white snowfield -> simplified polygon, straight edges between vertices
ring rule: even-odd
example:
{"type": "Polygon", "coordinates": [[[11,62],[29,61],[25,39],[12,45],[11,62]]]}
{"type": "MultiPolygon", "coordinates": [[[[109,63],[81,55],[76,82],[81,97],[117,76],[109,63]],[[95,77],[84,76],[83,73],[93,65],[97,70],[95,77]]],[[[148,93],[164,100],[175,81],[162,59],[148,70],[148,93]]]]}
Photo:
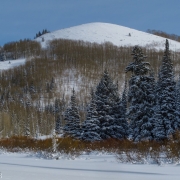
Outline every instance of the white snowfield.
{"type": "Polygon", "coordinates": [[[18,59],[16,60],[10,60],[4,61],[0,61],[0,70],[5,70],[15,67],[25,64],[26,59],[18,59]]]}
{"type": "Polygon", "coordinates": [[[179,180],[180,176],[180,165],[169,165],[167,164],[162,166],[146,164],[123,164],[118,162],[114,155],[103,154],[99,154],[83,155],[75,159],[76,160],[62,158],[58,160],[50,160],[37,158],[36,156],[28,156],[27,154],[19,153],[0,153],[0,177],[2,174],[2,180],[132,180],[130,179],[137,180],[179,180]]]}
{"type": "MultiPolygon", "coordinates": [[[[146,46],[152,48],[160,49],[164,49],[165,40],[166,39],[161,37],[147,33],[133,29],[126,27],[118,25],[107,23],[102,23],[97,22],[93,23],[90,23],[77,26],[59,30],[49,33],[45,34],[40,37],[39,36],[36,40],[41,43],[42,47],[45,48],[47,44],[46,43],[51,40],[58,39],[59,39],[81,40],[94,43],[95,42],[100,44],[106,42],[110,42],[115,45],[120,46],[128,46],[130,45],[135,46],[133,45],[146,46]],[[42,42],[42,39],[44,39],[44,42],[42,42]]],[[[172,40],[169,40],[170,45],[170,49],[174,51],[180,51],[180,43],[172,40]]]]}

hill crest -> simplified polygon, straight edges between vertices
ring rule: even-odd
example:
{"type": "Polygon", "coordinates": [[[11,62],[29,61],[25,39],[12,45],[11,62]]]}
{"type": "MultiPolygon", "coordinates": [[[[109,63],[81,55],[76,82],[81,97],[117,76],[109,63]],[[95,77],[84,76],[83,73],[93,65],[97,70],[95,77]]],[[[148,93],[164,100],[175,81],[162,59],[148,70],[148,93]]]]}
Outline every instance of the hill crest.
{"type": "MultiPolygon", "coordinates": [[[[164,49],[165,40],[166,38],[161,37],[151,34],[130,28],[114,24],[97,22],[92,23],[84,24],[68,28],[62,29],[49,33],[43,35],[37,38],[36,40],[41,43],[42,47],[45,48],[47,44],[48,41],[56,39],[64,39],[77,40],[81,40],[93,43],[97,43],[100,44],[106,42],[110,42],[113,44],[117,46],[133,46],[138,45],[144,47],[160,49],[164,49]]],[[[169,40],[170,45],[170,49],[174,51],[180,51],[180,43],[172,40],[169,40]]]]}

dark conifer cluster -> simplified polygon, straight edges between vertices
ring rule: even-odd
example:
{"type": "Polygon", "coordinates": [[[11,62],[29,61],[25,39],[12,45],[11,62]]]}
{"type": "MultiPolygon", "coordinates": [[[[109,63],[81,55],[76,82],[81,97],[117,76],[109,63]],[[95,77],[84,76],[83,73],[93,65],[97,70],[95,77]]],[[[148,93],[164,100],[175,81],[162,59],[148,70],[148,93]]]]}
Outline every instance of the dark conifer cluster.
{"type": "Polygon", "coordinates": [[[173,73],[173,68],[170,56],[169,45],[168,40],[166,40],[165,50],[157,81],[155,80],[153,71],[149,63],[144,61],[147,57],[143,53],[141,48],[137,46],[134,47],[132,51],[133,62],[126,67],[126,73],[131,72],[131,76],[129,80],[129,86],[128,91],[126,81],[124,91],[121,98],[119,96],[117,86],[113,82],[106,69],[101,79],[94,92],[92,91],[90,104],[87,111],[87,115],[85,121],[80,124],[79,117],[75,101],[75,95],[74,90],[71,100],[71,106],[66,110],[65,117],[66,123],[64,130],[67,134],[77,138],[89,141],[103,140],[110,138],[122,139],[129,138],[136,142],[141,141],[150,141],[154,140],[159,141],[165,140],[173,137],[174,133],[180,129],[179,92],[179,81],[176,86],[173,73]]]}
{"type": "Polygon", "coordinates": [[[35,39],[45,34],[51,32],[46,29],[43,29],[41,33],[40,30],[37,34],[36,32],[36,36],[33,38],[35,39]]]}

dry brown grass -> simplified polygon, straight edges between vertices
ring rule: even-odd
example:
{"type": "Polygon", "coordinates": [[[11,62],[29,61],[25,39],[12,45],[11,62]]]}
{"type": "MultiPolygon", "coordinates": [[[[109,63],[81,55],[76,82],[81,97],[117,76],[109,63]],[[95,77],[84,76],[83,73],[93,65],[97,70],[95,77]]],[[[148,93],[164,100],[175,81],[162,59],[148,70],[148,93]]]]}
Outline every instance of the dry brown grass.
{"type": "MultiPolygon", "coordinates": [[[[82,141],[68,137],[64,137],[62,138],[57,138],[57,149],[58,151],[62,151],[66,153],[78,151],[102,151],[102,150],[106,151],[113,152],[125,144],[125,141],[122,141],[114,139],[110,139],[102,141],[96,142],[90,142],[82,141]]],[[[42,140],[39,140],[28,137],[22,136],[12,136],[14,137],[0,139],[0,147],[7,148],[5,149],[11,150],[15,148],[18,149],[18,148],[21,149],[40,150],[51,150],[52,146],[52,140],[51,138],[42,140]]]]}
{"type": "MultiPolygon", "coordinates": [[[[103,141],[93,142],[87,142],[74,139],[70,137],[65,137],[61,138],[57,138],[57,151],[61,153],[78,156],[83,152],[89,153],[93,151],[108,152],[115,153],[118,159],[122,162],[140,162],[142,163],[149,158],[153,161],[158,164],[165,159],[170,161],[168,162],[174,162],[180,160],[180,141],[178,140],[174,141],[170,140],[171,141],[157,142],[153,141],[149,142],[141,142],[135,143],[131,141],[127,140],[108,139],[103,141]]],[[[9,151],[21,151],[26,150],[35,151],[45,151],[49,153],[53,152],[52,149],[52,138],[41,140],[20,136],[12,136],[14,137],[4,139],[0,139],[0,147],[8,150],[9,151]]],[[[176,138],[179,137],[180,133],[178,131],[176,134],[176,138]]]]}

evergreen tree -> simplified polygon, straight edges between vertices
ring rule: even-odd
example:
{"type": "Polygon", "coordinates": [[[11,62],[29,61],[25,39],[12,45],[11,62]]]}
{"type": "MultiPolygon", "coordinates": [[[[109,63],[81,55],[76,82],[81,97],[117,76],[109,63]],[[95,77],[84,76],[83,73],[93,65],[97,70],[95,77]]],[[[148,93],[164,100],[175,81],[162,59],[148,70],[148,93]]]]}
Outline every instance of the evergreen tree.
{"type": "Polygon", "coordinates": [[[42,35],[40,31],[39,30],[38,37],[40,37],[42,35]]]}
{"type": "Polygon", "coordinates": [[[90,105],[88,109],[87,115],[86,119],[83,124],[82,127],[81,139],[88,141],[97,141],[101,140],[100,133],[100,123],[98,119],[98,115],[96,109],[96,104],[93,90],[91,94],[92,97],[90,105]]]}
{"type": "Polygon", "coordinates": [[[66,109],[65,114],[65,119],[64,117],[65,123],[64,130],[65,134],[70,135],[73,137],[79,138],[81,133],[80,130],[80,118],[77,105],[76,100],[75,92],[73,88],[73,90],[71,98],[70,107],[66,109]]]}
{"type": "Polygon", "coordinates": [[[121,113],[121,117],[124,118],[126,117],[127,109],[127,82],[125,79],[125,81],[124,92],[123,90],[121,105],[122,103],[121,113]]]}
{"type": "Polygon", "coordinates": [[[100,82],[96,88],[95,97],[96,104],[96,108],[98,115],[98,119],[100,122],[100,127],[101,129],[100,136],[102,139],[106,139],[112,137],[114,137],[114,129],[113,131],[114,123],[113,110],[115,105],[119,102],[119,98],[117,90],[117,86],[114,84],[107,71],[108,70],[105,70],[103,76],[100,81],[100,82]]]}
{"type": "Polygon", "coordinates": [[[55,80],[53,76],[49,85],[49,87],[50,91],[54,89],[55,87],[55,80]]]}
{"type": "Polygon", "coordinates": [[[126,116],[127,110],[127,83],[125,80],[125,85],[124,90],[122,95],[122,99],[118,102],[114,109],[113,113],[114,115],[114,122],[113,124],[114,136],[112,137],[120,139],[125,138],[129,137],[128,136],[128,129],[129,129],[127,120],[126,116]]]}
{"type": "Polygon", "coordinates": [[[162,140],[166,139],[172,135],[178,127],[179,126],[177,122],[176,103],[176,90],[175,88],[176,84],[174,80],[173,67],[172,62],[170,57],[169,44],[168,40],[166,40],[164,55],[162,61],[161,67],[160,68],[158,80],[156,90],[156,96],[157,102],[156,109],[154,117],[154,126],[153,133],[156,140],[162,140]]]}
{"type": "Polygon", "coordinates": [[[132,75],[129,81],[129,90],[128,94],[129,110],[127,114],[130,122],[130,137],[135,141],[148,140],[152,140],[153,138],[152,132],[153,126],[152,118],[153,114],[153,109],[155,100],[154,91],[154,86],[151,85],[155,82],[153,77],[149,75],[150,69],[150,64],[147,62],[142,62],[144,61],[146,57],[143,53],[141,48],[137,46],[135,46],[132,51],[132,54],[134,62],[129,64],[126,69],[126,72],[131,71],[132,75]]]}
{"type": "Polygon", "coordinates": [[[176,129],[180,129],[180,74],[179,77],[176,87],[176,107],[177,119],[176,123],[178,124],[175,125],[176,129]]]}
{"type": "Polygon", "coordinates": [[[34,93],[36,93],[36,89],[34,85],[34,82],[32,80],[29,87],[29,92],[33,94],[34,93]]]}
{"type": "Polygon", "coordinates": [[[3,51],[0,55],[0,61],[6,61],[6,53],[4,52],[3,51]]]}
{"type": "Polygon", "coordinates": [[[54,106],[55,110],[55,129],[56,133],[60,133],[62,126],[61,122],[62,104],[61,100],[56,98],[55,101],[55,108],[54,106]]]}

